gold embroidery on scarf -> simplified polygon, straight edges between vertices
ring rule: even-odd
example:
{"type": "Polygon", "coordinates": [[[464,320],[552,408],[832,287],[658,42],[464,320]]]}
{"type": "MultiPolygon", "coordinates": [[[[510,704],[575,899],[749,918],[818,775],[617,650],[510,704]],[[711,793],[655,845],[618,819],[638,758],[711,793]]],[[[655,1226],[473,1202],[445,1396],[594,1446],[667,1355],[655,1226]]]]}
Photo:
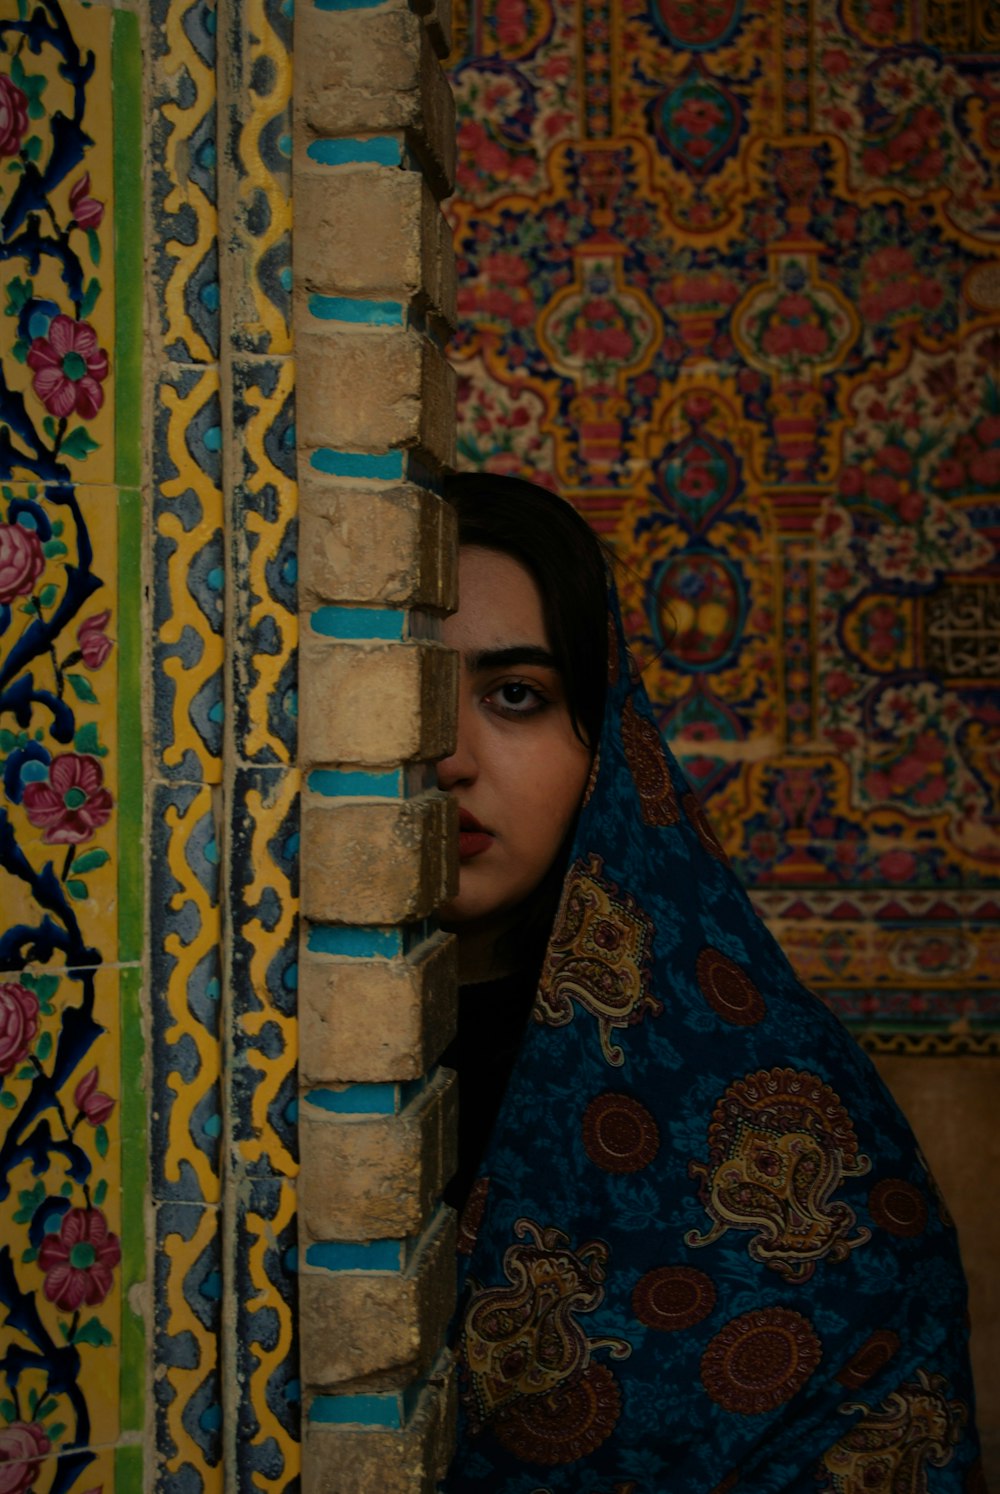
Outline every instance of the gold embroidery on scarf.
{"type": "Polygon", "coordinates": [[[960,1401],[947,1399],[948,1382],[944,1376],[919,1369],[915,1381],[904,1383],[884,1400],[880,1410],[872,1411],[865,1403],[849,1402],[840,1407],[844,1414],[867,1413],[822,1457],[819,1472],[827,1477],[816,1494],[891,1494],[904,1488],[908,1494],[928,1494],[927,1464],[936,1469],[947,1465],[968,1421],[968,1408],[960,1401]]]}
{"type": "Polygon", "coordinates": [[[748,1254],[791,1281],[804,1282],[812,1276],[819,1260],[840,1261],[870,1238],[870,1230],[860,1226],[854,1238],[848,1238],[857,1216],[846,1203],[830,1199],[845,1177],[865,1175],[870,1169],[870,1159],[860,1154],[852,1123],[838,1096],[816,1076],[784,1067],[750,1074],[730,1086],[716,1105],[708,1133],[709,1161],[689,1163],[689,1174],[700,1179],[700,1198],[714,1225],[706,1235],[691,1229],[684,1238],[689,1247],[707,1246],[733,1228],[753,1232],[748,1254]]]}
{"type": "Polygon", "coordinates": [[[562,902],[543,967],[534,1012],[536,1021],[559,1027],[572,1021],[574,1001],[598,1021],[603,1056],[610,1065],[621,1066],[624,1051],[612,1043],[613,1030],[639,1023],[647,1012],[657,1016],[663,1008],[650,991],[648,962],[653,938],[653,924],[631,895],[619,896],[616,885],[600,876],[604,863],[592,853],[586,862],[577,861],[568,874],[562,902]]]}
{"type": "Polygon", "coordinates": [[[622,717],[622,741],[626,759],[639,796],[642,816],[645,823],[655,826],[670,826],[678,823],[681,817],[677,799],[660,735],[653,723],[639,713],[630,697],[626,701],[622,717]]]}
{"type": "Polygon", "coordinates": [[[516,1455],[549,1464],[572,1461],[604,1442],[618,1419],[620,1396],[615,1378],[605,1365],[592,1362],[593,1351],[607,1348],[615,1360],[631,1354],[631,1344],[619,1337],[588,1337],[576,1318],[594,1311],[603,1301],[608,1247],[600,1240],[589,1241],[573,1250],[565,1233],[524,1218],[514,1228],[521,1243],[508,1247],[502,1265],[510,1286],[478,1287],[466,1314],[460,1350],[467,1374],[466,1400],[471,1430],[476,1433],[489,1423],[496,1437],[516,1455]]]}

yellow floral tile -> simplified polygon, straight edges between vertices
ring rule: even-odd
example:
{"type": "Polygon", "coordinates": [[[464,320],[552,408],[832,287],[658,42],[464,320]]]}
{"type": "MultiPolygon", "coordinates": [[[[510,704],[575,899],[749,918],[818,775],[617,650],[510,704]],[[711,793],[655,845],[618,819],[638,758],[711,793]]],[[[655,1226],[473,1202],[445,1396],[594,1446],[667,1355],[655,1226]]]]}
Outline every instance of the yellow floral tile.
{"type": "Polygon", "coordinates": [[[117,857],[118,789],[117,512],[107,493],[91,488],[42,488],[36,484],[1,484],[0,489],[0,625],[7,620],[1,644],[9,665],[0,751],[3,780],[0,819],[9,841],[0,857],[0,900],[11,923],[33,930],[18,946],[9,945],[0,967],[17,968],[26,957],[74,963],[116,958],[118,943],[117,857]]]}
{"type": "Polygon", "coordinates": [[[5,1175],[11,1191],[0,1205],[0,1290],[7,1313],[7,1341],[31,1356],[30,1368],[0,1390],[0,1434],[23,1423],[36,1424],[54,1451],[76,1442],[110,1444],[117,1440],[122,1320],[122,1219],[118,970],[59,972],[34,967],[0,982],[0,1063],[5,1146],[14,1158],[5,1175]],[[75,1361],[76,1374],[67,1374],[66,1353],[75,1361]]]}
{"type": "Polygon", "coordinates": [[[62,0],[71,38],[64,55],[46,41],[36,50],[23,46],[2,59],[8,76],[7,101],[14,138],[7,140],[0,163],[0,209],[6,218],[3,315],[0,319],[0,358],[13,400],[24,397],[24,423],[7,437],[12,475],[49,481],[112,482],[114,474],[114,372],[111,356],[115,345],[111,45],[111,11],[62,0]],[[72,160],[75,147],[83,154],[79,164],[48,181],[44,215],[28,211],[25,181],[32,170],[45,176],[52,160],[58,160],[54,122],[59,117],[59,155],[72,160]],[[93,55],[93,72],[88,74],[88,53],[93,55]]]}

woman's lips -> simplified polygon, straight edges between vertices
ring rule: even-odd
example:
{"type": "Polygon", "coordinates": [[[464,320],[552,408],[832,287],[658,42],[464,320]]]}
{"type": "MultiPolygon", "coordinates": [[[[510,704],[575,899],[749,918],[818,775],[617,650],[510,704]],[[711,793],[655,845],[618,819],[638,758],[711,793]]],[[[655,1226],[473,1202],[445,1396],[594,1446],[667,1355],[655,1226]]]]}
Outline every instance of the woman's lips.
{"type": "Polygon", "coordinates": [[[465,861],[480,855],[489,848],[493,841],[493,835],[483,827],[468,810],[461,809],[459,815],[459,850],[460,860],[465,861]]]}

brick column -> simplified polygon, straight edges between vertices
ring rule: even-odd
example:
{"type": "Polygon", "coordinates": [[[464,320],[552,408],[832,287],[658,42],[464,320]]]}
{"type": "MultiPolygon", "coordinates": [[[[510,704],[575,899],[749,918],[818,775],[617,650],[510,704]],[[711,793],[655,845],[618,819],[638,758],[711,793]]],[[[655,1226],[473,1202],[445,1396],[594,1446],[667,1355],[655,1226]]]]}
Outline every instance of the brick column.
{"type": "Polygon", "coordinates": [[[295,15],[294,257],[297,436],[300,482],[300,761],[303,769],[300,1000],[300,1318],[304,1404],[303,1477],[306,1494],[416,1494],[433,1489],[450,1456],[453,1394],[443,1336],[454,1302],[454,1221],[437,1200],[454,1163],[455,1085],[435,1065],[455,1023],[454,945],[431,921],[436,906],[454,889],[456,836],[451,804],[434,787],[433,759],[448,750],[454,734],[454,660],[438,641],[438,618],[456,602],[453,516],[434,490],[454,456],[454,382],[442,350],[454,319],[454,271],[449,234],[437,203],[452,185],[454,123],[451,96],[436,55],[448,45],[441,14],[420,15],[396,0],[353,8],[342,0],[301,0],[295,15]]]}

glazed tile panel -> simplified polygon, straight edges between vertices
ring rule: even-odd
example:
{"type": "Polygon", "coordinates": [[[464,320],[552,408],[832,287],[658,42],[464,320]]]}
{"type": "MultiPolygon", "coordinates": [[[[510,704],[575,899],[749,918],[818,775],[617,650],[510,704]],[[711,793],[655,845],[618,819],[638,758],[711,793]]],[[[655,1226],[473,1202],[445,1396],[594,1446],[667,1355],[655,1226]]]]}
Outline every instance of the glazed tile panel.
{"type": "Polygon", "coordinates": [[[155,1302],[157,1357],[157,1488],[166,1493],[221,1490],[224,1476],[248,1489],[289,1490],[297,1478],[298,1370],[293,1315],[295,1156],[297,782],[294,772],[296,603],[293,393],[288,320],[290,285],[289,119],[291,6],[262,0],[231,9],[225,36],[214,5],[198,0],[157,0],[152,9],[154,271],[160,355],[154,413],[153,712],[157,782],[152,812],[153,1172],[159,1240],[155,1302]],[[224,277],[230,317],[222,318],[224,277]],[[220,237],[230,250],[220,264],[220,237]]]}
{"type": "Polygon", "coordinates": [[[628,629],[658,714],[745,880],[807,981],[878,1043],[934,1051],[995,1051],[1000,1017],[995,981],[1000,855],[996,688],[1000,629],[1000,153],[994,85],[999,45],[985,5],[908,7],[891,0],[683,5],[667,0],[529,0],[521,6],[470,0],[457,8],[452,73],[459,111],[458,191],[450,206],[459,265],[459,445],[463,464],[542,477],[567,495],[621,555],[628,629]]]}
{"type": "Polygon", "coordinates": [[[140,994],[142,831],[139,666],[141,538],[138,382],[117,376],[138,366],[141,331],[141,247],[133,205],[138,195],[139,41],[135,16],[62,0],[5,6],[0,22],[0,241],[5,269],[0,326],[0,765],[0,1108],[0,1461],[20,1487],[57,1494],[142,1481],[144,1331],[129,1295],[145,1281],[144,1200],[146,1139],[140,994]]]}

